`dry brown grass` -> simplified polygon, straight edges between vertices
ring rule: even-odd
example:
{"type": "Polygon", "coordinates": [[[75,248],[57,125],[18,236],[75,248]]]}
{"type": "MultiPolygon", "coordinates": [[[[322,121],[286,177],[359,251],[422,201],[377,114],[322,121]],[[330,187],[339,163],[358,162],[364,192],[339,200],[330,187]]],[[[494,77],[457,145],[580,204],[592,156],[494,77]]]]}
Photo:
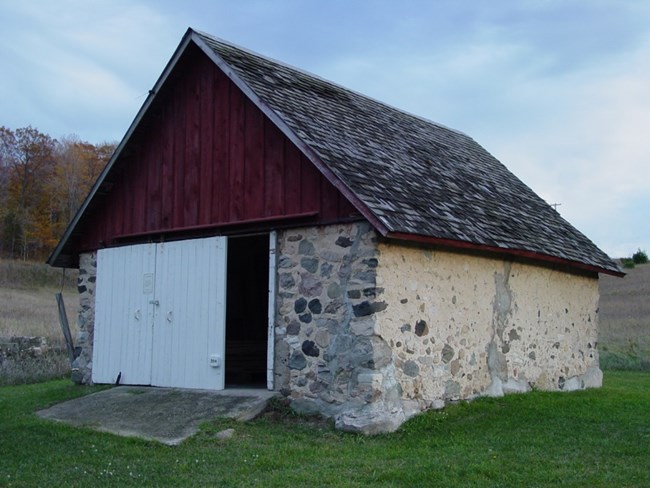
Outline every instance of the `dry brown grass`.
{"type": "Polygon", "coordinates": [[[77,270],[67,270],[64,277],[61,270],[50,267],[43,263],[39,263],[0,259],[0,337],[25,336],[41,336],[53,341],[63,343],[63,336],[60,327],[55,295],[59,291],[63,293],[69,323],[74,337],[76,333],[76,316],[78,305],[76,286],[77,270]]]}
{"type": "Polygon", "coordinates": [[[51,267],[44,263],[15,260],[0,259],[0,287],[4,288],[19,289],[34,289],[46,287],[59,288],[62,286],[69,288],[75,286],[78,273],[77,270],[66,270],[65,277],[61,269],[51,267]]]}
{"type": "Polygon", "coordinates": [[[650,263],[624,270],[628,273],[624,278],[618,278],[606,275],[600,275],[600,326],[599,335],[600,349],[605,352],[624,355],[646,362],[650,361],[650,263]]]}
{"type": "Polygon", "coordinates": [[[78,306],[78,299],[75,285],[77,272],[68,271],[63,281],[61,271],[53,269],[42,263],[29,263],[17,261],[0,260],[0,342],[12,342],[11,337],[32,336],[45,337],[48,345],[47,353],[28,359],[0,358],[0,384],[13,384],[44,380],[59,376],[69,371],[69,361],[59,320],[55,294],[60,291],[63,293],[68,320],[73,338],[77,337],[76,317],[78,306]]]}
{"type": "MultiPolygon", "coordinates": [[[[29,336],[40,336],[48,338],[50,344],[63,344],[63,336],[59,322],[57,305],[55,299],[55,294],[60,289],[48,288],[26,289],[16,289],[0,287],[0,337],[29,336]]],[[[76,290],[69,287],[63,290],[63,293],[69,324],[74,338],[76,334],[76,316],[78,300],[76,290]]]]}

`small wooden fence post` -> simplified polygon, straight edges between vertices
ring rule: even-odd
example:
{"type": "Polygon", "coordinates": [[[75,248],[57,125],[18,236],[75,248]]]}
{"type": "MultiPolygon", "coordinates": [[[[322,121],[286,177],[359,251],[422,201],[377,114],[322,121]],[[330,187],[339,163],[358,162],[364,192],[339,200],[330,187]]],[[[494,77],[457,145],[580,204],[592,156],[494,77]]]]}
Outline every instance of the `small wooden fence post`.
{"type": "Polygon", "coordinates": [[[58,307],[59,319],[65,340],[67,350],[71,366],[75,358],[74,347],[72,336],[70,330],[66,312],[62,293],[56,293],[55,296],[57,303],[58,307]]]}

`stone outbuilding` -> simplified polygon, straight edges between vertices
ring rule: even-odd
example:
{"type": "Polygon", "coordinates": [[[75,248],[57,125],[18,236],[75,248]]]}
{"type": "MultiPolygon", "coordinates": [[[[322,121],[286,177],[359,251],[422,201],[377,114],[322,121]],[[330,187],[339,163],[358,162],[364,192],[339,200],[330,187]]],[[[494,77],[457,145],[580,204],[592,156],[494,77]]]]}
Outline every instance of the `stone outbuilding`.
{"type": "Polygon", "coordinates": [[[246,385],[281,391],[296,409],[331,416],[340,428],[371,433],[393,430],[413,414],[457,400],[536,389],[569,390],[601,386],[597,341],[599,273],[623,274],[612,260],[467,135],[402,111],[302,71],[189,29],[109,162],[48,261],[52,266],[80,268],[79,354],[73,372],[73,381],[217,389],[246,385]]]}

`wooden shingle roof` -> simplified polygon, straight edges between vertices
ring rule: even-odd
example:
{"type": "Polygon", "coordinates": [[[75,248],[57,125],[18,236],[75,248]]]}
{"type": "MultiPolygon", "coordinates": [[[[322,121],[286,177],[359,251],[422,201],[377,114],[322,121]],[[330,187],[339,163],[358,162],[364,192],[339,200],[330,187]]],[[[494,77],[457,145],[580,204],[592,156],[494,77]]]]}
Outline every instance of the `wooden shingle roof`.
{"type": "Polygon", "coordinates": [[[209,48],[217,63],[259,98],[258,103],[271,110],[315,159],[319,160],[367,209],[361,209],[384,236],[433,242],[460,247],[503,251],[551,261],[556,259],[600,271],[620,274],[620,269],[609,257],[470,137],[462,133],[405,112],[310,74],[235,46],[203,33],[194,33],[205,50],[209,48]]]}

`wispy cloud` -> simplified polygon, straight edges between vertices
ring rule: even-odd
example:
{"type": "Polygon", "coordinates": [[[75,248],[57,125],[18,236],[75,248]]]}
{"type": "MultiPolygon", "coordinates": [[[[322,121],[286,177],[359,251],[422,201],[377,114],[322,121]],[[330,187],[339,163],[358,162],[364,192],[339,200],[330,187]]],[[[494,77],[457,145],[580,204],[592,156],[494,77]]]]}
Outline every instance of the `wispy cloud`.
{"type": "Polygon", "coordinates": [[[649,245],[650,180],[644,175],[650,158],[650,87],[650,3],[632,0],[617,2],[570,0],[560,2],[507,0],[488,2],[455,0],[394,2],[389,0],[308,2],[293,0],[232,2],[224,0],[173,1],[169,0],[64,0],[58,1],[1,2],[0,7],[0,62],[5,69],[0,77],[1,124],[17,127],[31,124],[57,137],[73,132],[93,142],[121,138],[188,26],[198,28],[310,71],[398,107],[470,134],[550,203],[562,203],[558,211],[614,257],[649,245]]]}
{"type": "Polygon", "coordinates": [[[2,77],[0,99],[3,105],[20,107],[2,123],[15,126],[35,125],[46,131],[49,125],[67,133],[77,132],[92,140],[116,138],[124,132],[142,102],[142,97],[153,82],[150,71],[164,65],[179,36],[166,35],[167,20],[151,8],[127,2],[92,2],[72,1],[63,5],[53,2],[35,1],[11,3],[11,21],[3,20],[0,31],[1,56],[16,74],[2,77]]]}

